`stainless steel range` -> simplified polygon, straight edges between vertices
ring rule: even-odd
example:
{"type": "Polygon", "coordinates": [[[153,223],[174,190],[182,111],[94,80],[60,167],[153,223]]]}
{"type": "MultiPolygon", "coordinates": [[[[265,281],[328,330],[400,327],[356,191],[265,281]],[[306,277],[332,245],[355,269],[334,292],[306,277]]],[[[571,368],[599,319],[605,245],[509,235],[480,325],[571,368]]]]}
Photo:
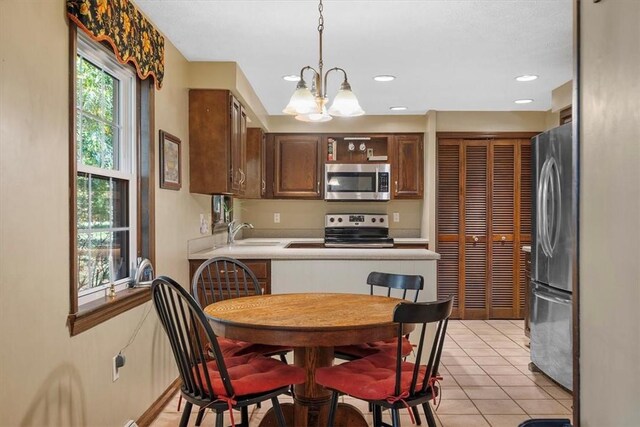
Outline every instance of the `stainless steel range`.
{"type": "Polygon", "coordinates": [[[385,214],[327,214],[325,217],[325,247],[353,247],[386,248],[393,247],[394,241],[389,236],[388,216],[385,214]]]}

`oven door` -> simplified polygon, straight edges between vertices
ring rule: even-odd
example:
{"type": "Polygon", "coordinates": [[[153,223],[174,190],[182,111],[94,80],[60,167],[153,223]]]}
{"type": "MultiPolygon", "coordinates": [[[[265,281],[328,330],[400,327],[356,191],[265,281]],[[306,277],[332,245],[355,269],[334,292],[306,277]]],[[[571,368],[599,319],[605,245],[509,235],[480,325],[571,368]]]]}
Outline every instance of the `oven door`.
{"type": "Polygon", "coordinates": [[[388,190],[389,174],[389,165],[383,164],[370,165],[366,164],[327,164],[325,167],[325,200],[390,200],[390,194],[388,190]]]}

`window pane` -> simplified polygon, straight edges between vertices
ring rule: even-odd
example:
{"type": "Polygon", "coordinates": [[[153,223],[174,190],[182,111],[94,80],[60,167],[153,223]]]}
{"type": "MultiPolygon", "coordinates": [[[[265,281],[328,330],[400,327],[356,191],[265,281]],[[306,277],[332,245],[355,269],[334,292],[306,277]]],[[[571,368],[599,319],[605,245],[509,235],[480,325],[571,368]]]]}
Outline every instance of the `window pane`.
{"type": "Polygon", "coordinates": [[[78,105],[83,111],[95,116],[109,123],[113,122],[115,116],[116,118],[115,110],[117,103],[116,95],[118,90],[118,80],[113,77],[85,59],[79,57],[77,64],[78,105]]]}
{"type": "Polygon", "coordinates": [[[77,229],[89,229],[89,208],[90,204],[89,191],[89,178],[87,174],[78,174],[77,181],[77,192],[76,196],[77,204],[77,229]]]}
{"type": "Polygon", "coordinates": [[[126,181],[116,179],[92,176],[91,181],[91,228],[95,229],[100,228],[110,228],[129,227],[128,212],[128,186],[126,181]]]}
{"type": "MultiPolygon", "coordinates": [[[[118,170],[117,152],[115,149],[114,128],[90,117],[81,115],[78,139],[78,146],[80,161],[85,165],[114,170],[118,170]]],[[[115,132],[117,135],[117,128],[115,132]]]]}
{"type": "Polygon", "coordinates": [[[78,292],[86,291],[118,280],[129,276],[129,231],[85,233],[81,231],[78,235],[78,292]],[[110,260],[114,263],[112,269],[109,264],[110,260]]]}

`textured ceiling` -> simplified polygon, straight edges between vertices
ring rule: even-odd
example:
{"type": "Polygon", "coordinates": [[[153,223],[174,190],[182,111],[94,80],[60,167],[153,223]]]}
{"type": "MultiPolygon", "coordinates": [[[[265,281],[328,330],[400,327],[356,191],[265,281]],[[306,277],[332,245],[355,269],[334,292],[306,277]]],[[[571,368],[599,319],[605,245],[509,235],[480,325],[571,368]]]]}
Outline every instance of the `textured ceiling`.
{"type": "MultiPolygon", "coordinates": [[[[488,111],[523,110],[548,110],[551,106],[551,91],[572,78],[572,0],[460,0],[366,1],[324,0],[324,70],[337,66],[346,69],[353,89],[367,114],[422,114],[429,110],[488,111]],[[525,83],[515,81],[515,76],[533,73],[541,77],[536,81],[525,83]],[[372,78],[380,74],[394,74],[398,79],[388,83],[375,82],[372,78]],[[390,113],[389,106],[407,105],[408,111],[390,113]],[[532,104],[516,105],[514,99],[533,98],[532,104]]],[[[226,0],[136,0],[136,4],[143,10],[189,61],[236,61],[243,70],[269,114],[280,114],[296,85],[283,80],[282,75],[297,74],[304,65],[318,66],[318,2],[305,0],[260,1],[226,0]]],[[[335,96],[341,78],[336,74],[329,77],[329,98],[335,96]]]]}

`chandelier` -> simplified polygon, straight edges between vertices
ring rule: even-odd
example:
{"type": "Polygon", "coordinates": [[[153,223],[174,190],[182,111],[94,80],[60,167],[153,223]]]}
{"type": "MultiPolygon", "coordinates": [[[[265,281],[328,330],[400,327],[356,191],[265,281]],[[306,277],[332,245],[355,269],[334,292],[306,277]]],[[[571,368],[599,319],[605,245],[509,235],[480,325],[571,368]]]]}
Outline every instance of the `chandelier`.
{"type": "Polygon", "coordinates": [[[300,72],[300,78],[297,87],[283,113],[293,115],[298,120],[309,122],[323,122],[331,120],[332,116],[347,117],[361,116],[365,113],[360,106],[356,97],[353,93],[349,84],[346,71],[338,67],[330,68],[323,76],[323,61],[322,56],[324,21],[322,0],[320,0],[318,8],[319,14],[318,28],[319,38],[319,58],[318,71],[310,66],[303,67],[300,72]],[[344,79],[337,94],[334,99],[331,107],[327,109],[328,98],[326,92],[328,75],[333,71],[342,71],[344,79]],[[311,89],[308,88],[304,78],[304,73],[307,69],[313,72],[311,89]]]}

